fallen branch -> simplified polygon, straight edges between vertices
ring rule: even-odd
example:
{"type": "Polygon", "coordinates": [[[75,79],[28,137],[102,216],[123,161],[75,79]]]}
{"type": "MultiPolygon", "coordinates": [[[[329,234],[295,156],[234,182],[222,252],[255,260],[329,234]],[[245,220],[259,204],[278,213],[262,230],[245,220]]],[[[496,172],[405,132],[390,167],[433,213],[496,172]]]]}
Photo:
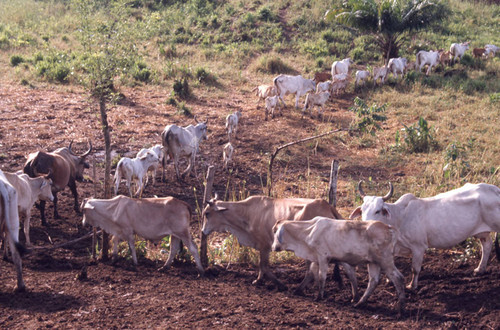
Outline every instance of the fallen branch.
{"type": "MultiPolygon", "coordinates": [[[[37,246],[29,249],[32,250],[49,250],[58,248],[73,244],[80,241],[90,237],[93,235],[93,231],[90,231],[90,232],[81,237],[78,238],[67,242],[61,243],[55,245],[49,246],[37,246]]],[[[102,231],[103,230],[99,230],[96,234],[100,234],[102,231]]]]}
{"type": "Polygon", "coordinates": [[[268,191],[268,196],[271,196],[272,184],[273,184],[272,173],[272,168],[274,161],[275,158],[279,152],[280,151],[290,146],[304,142],[322,137],[331,134],[343,131],[347,131],[349,130],[344,128],[342,129],[338,129],[324,133],[314,136],[291,142],[281,146],[277,147],[273,154],[271,156],[269,164],[267,181],[268,191]]]}

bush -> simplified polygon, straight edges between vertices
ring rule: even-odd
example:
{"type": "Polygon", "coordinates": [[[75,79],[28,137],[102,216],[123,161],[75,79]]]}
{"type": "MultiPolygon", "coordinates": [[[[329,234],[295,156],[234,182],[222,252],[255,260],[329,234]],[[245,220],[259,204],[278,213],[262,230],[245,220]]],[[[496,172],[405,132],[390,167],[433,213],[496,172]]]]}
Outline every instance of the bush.
{"type": "Polygon", "coordinates": [[[185,77],[182,81],[177,79],[174,81],[173,88],[174,94],[178,97],[182,99],[186,99],[190,97],[190,90],[188,82],[186,78],[185,77]]]}
{"type": "Polygon", "coordinates": [[[178,104],[178,109],[177,113],[188,117],[192,117],[192,113],[190,109],[186,106],[184,102],[182,102],[178,104]]]}
{"type": "Polygon", "coordinates": [[[201,67],[200,67],[196,69],[195,74],[196,79],[201,83],[203,83],[211,85],[215,85],[217,82],[217,80],[215,76],[203,68],[201,67]]]}
{"type": "Polygon", "coordinates": [[[12,55],[10,59],[10,62],[11,66],[15,66],[14,67],[24,62],[24,58],[22,56],[18,55],[12,55]]]}
{"type": "Polygon", "coordinates": [[[169,45],[165,47],[160,47],[159,51],[161,56],[165,58],[170,59],[177,57],[177,53],[176,46],[174,45],[169,45]]]}
{"type": "Polygon", "coordinates": [[[355,113],[359,119],[355,121],[351,124],[351,128],[358,130],[365,133],[369,133],[375,136],[375,131],[381,129],[379,123],[384,121],[388,118],[383,114],[387,108],[387,104],[384,104],[380,107],[375,104],[373,104],[370,108],[362,98],[356,97],[354,100],[354,106],[348,109],[355,113]]]}
{"type": "MultiPolygon", "coordinates": [[[[402,129],[405,135],[403,139],[404,145],[402,148],[406,151],[410,153],[415,153],[428,152],[433,149],[437,148],[437,141],[433,138],[434,129],[431,127],[429,127],[427,122],[424,118],[420,117],[419,119],[418,126],[413,125],[409,126],[404,125],[404,129],[402,129]]],[[[399,131],[396,134],[396,147],[401,147],[401,142],[399,131]]]]}
{"type": "Polygon", "coordinates": [[[150,81],[152,73],[145,63],[141,62],[137,62],[133,67],[131,72],[134,79],[146,83],[150,81]]]}
{"type": "Polygon", "coordinates": [[[476,92],[484,92],[486,89],[486,82],[479,80],[466,80],[460,87],[461,90],[466,94],[472,94],[476,92]]]}
{"type": "Polygon", "coordinates": [[[292,74],[296,72],[293,69],[282,61],[280,57],[275,56],[271,56],[265,55],[259,59],[256,71],[273,74],[282,74],[280,73],[288,74],[292,74]]]}
{"type": "Polygon", "coordinates": [[[267,22],[273,22],[277,21],[277,16],[273,14],[273,13],[270,8],[266,7],[263,7],[259,10],[258,15],[259,20],[267,22]]]}

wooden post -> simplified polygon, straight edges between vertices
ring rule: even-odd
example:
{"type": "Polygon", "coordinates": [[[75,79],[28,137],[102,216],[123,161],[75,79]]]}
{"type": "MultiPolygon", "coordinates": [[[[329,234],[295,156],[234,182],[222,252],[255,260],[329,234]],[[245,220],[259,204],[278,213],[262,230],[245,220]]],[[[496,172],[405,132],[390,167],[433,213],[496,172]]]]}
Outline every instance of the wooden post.
{"type": "Polygon", "coordinates": [[[333,207],[336,207],[337,187],[338,174],[339,166],[339,161],[337,160],[333,160],[332,162],[331,169],[329,186],[329,190],[328,194],[329,202],[333,207]]]}
{"type": "MultiPolygon", "coordinates": [[[[97,197],[97,182],[96,171],[96,167],[95,154],[92,158],[93,176],[94,196],[97,197]]],[[[96,243],[97,239],[96,234],[97,231],[95,227],[93,227],[92,244],[92,259],[95,260],[96,258],[96,243]]]]}
{"type": "MultiPolygon", "coordinates": [[[[215,166],[212,165],[208,167],[207,173],[205,190],[203,196],[203,200],[202,204],[204,209],[212,193],[212,189],[214,178],[215,170],[215,166]]],[[[203,267],[208,267],[207,240],[207,235],[204,234],[200,227],[200,240],[201,238],[200,247],[200,257],[203,267]]]]}

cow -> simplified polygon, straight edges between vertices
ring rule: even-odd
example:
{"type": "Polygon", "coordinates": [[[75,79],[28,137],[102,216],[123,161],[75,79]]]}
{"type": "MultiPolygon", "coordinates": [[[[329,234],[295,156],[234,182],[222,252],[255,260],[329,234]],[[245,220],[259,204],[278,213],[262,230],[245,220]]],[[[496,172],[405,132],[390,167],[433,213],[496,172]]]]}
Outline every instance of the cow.
{"type": "Polygon", "coordinates": [[[331,90],[332,82],[331,80],[326,80],[328,81],[320,82],[318,83],[316,87],[316,94],[321,93],[319,92],[323,92],[330,91],[331,90]]]}
{"type": "MultiPolygon", "coordinates": [[[[252,196],[244,200],[235,202],[218,201],[216,197],[208,202],[202,213],[203,221],[202,233],[208,236],[212,231],[223,232],[228,231],[236,237],[241,245],[250,247],[258,250],[260,254],[259,271],[258,278],[252,283],[259,284],[263,282],[265,276],[275,283],[280,291],[286,288],[269,269],[269,257],[273,240],[273,227],[277,221],[282,219],[307,220],[319,215],[338,219],[342,218],[336,209],[323,200],[319,199],[290,198],[278,199],[262,196],[252,196]]],[[[302,293],[299,289],[296,294],[302,293]]]]}
{"type": "Polygon", "coordinates": [[[417,53],[415,67],[418,72],[421,72],[422,68],[426,65],[428,65],[428,69],[427,70],[426,75],[429,75],[432,69],[432,67],[436,66],[439,62],[440,55],[442,52],[442,50],[434,51],[426,51],[422,50],[417,53]]]}
{"type": "Polygon", "coordinates": [[[167,125],[161,134],[163,147],[169,156],[174,162],[174,166],[178,180],[182,179],[179,172],[179,158],[188,158],[188,166],[182,174],[182,178],[193,169],[196,177],[196,172],[195,159],[198,152],[200,142],[207,139],[207,127],[208,119],[204,122],[198,122],[195,117],[197,124],[195,125],[189,125],[183,128],[176,125],[167,125]]]}
{"type": "Polygon", "coordinates": [[[117,260],[118,244],[121,239],[127,241],[131,252],[134,265],[138,264],[135,247],[134,234],[148,240],[157,241],[170,234],[170,251],[168,259],[160,270],[170,267],[176,255],[181,250],[181,242],[186,246],[195,260],[196,266],[200,274],[204,273],[196,245],[193,241],[190,232],[191,210],[188,204],[173,197],[134,199],[121,195],[109,199],[90,199],[82,203],[83,215],[83,225],[89,225],[101,228],[113,236],[113,261],[117,260]]]}
{"type": "Polygon", "coordinates": [[[259,99],[260,100],[264,100],[268,97],[277,95],[276,94],[276,90],[274,86],[275,85],[260,85],[258,86],[252,90],[252,92],[256,91],[256,95],[259,99]]]}
{"type": "Polygon", "coordinates": [[[137,192],[134,194],[141,199],[145,184],[144,184],[143,180],[147,175],[147,173],[150,167],[159,167],[159,160],[157,154],[151,150],[147,150],[143,156],[134,158],[122,157],[117,165],[114,178],[115,184],[115,196],[118,192],[119,184],[120,184],[122,175],[126,179],[126,183],[130,196],[133,197],[131,186],[132,180],[136,181],[137,192]]]}
{"type": "Polygon", "coordinates": [[[450,52],[452,57],[453,55],[453,62],[456,62],[457,56],[460,60],[462,58],[465,53],[465,51],[469,49],[469,42],[464,42],[466,43],[452,43],[450,47],[450,52]]]}
{"type": "MultiPolygon", "coordinates": [[[[48,176],[52,181],[52,192],[54,196],[53,202],[54,204],[54,218],[60,218],[57,209],[57,193],[62,190],[68,185],[74,197],[74,208],[75,212],[80,213],[78,199],[78,195],[76,187],[76,181],[83,182],[84,179],[83,174],[84,170],[90,167],[85,158],[92,152],[92,144],[89,139],[89,149],[84,153],[80,155],[73,154],[72,145],[73,141],[70,142],[69,146],[56,149],[54,152],[48,153],[41,151],[36,152],[29,155],[24,167],[22,171],[31,177],[35,177],[49,174],[48,176]]],[[[39,204],[42,225],[47,226],[48,224],[45,217],[45,201],[41,200],[39,204]]]]}
{"type": "Polygon", "coordinates": [[[387,66],[383,66],[381,67],[374,67],[373,70],[373,79],[375,86],[380,78],[381,81],[381,84],[384,84],[384,82],[389,72],[389,70],[387,66]]]}
{"type": "Polygon", "coordinates": [[[25,247],[19,242],[19,226],[18,203],[18,194],[16,190],[9,182],[1,169],[0,172],[0,231],[4,232],[6,236],[12,255],[14,265],[17,275],[17,284],[14,290],[16,292],[21,292],[25,291],[25,285],[22,274],[22,262],[21,257],[26,251],[25,247]]]}
{"type": "Polygon", "coordinates": [[[318,282],[318,291],[317,300],[323,299],[329,260],[340,262],[346,272],[351,284],[353,298],[352,302],[356,302],[356,307],[366,302],[380,280],[381,271],[386,274],[395,286],[398,297],[398,312],[402,312],[405,300],[404,285],[404,277],[395,266],[393,253],[396,240],[395,230],[389,226],[379,221],[352,221],[338,220],[317,216],[311,220],[303,221],[283,221],[276,224],[274,239],[272,247],[273,251],[285,250],[294,252],[298,257],[311,261],[310,270],[318,282]],[[355,267],[363,262],[368,264],[369,281],[368,286],[360,300],[355,271],[355,267]]]}
{"type": "Polygon", "coordinates": [[[333,77],[334,76],[337,74],[339,74],[343,73],[348,74],[349,66],[353,63],[351,59],[349,58],[347,58],[340,61],[337,61],[333,62],[331,69],[331,72],[332,80],[334,80],[333,77]]]}
{"type": "Polygon", "coordinates": [[[388,194],[383,197],[373,196],[367,196],[362,190],[362,180],[358,185],[358,190],[363,199],[363,204],[355,209],[350,216],[351,220],[361,215],[363,220],[379,220],[394,227],[398,234],[398,239],[394,252],[399,255],[412,255],[412,279],[407,288],[415,290],[418,285],[418,277],[420,272],[424,254],[427,248],[437,248],[444,249],[453,247],[469,237],[473,236],[480,239],[482,250],[482,258],[474,272],[481,275],[485,270],[492,247],[490,232],[500,232],[500,188],[485,183],[475,184],[466,183],[463,187],[440,194],[433,197],[419,198],[410,193],[403,195],[394,203],[385,203],[393,195],[393,185],[389,183],[390,189],[388,194]]]}
{"type": "Polygon", "coordinates": [[[440,64],[444,66],[447,66],[451,64],[451,52],[449,51],[445,51],[440,54],[439,59],[440,64]]]}
{"type": "Polygon", "coordinates": [[[286,107],[283,97],[289,94],[295,94],[296,96],[295,109],[296,107],[298,110],[299,98],[304,95],[311,91],[314,92],[316,87],[314,80],[304,78],[300,75],[295,76],[287,75],[282,74],[274,78],[273,83],[276,89],[278,95],[284,107],[286,107]]]}
{"type": "Polygon", "coordinates": [[[226,169],[228,168],[228,164],[233,162],[233,159],[232,159],[234,151],[234,148],[230,141],[223,147],[223,159],[224,163],[223,168],[226,169]]]}
{"type": "Polygon", "coordinates": [[[355,76],[355,90],[359,85],[360,83],[366,81],[371,75],[370,71],[364,70],[357,70],[355,76]]]}
{"type": "Polygon", "coordinates": [[[157,144],[152,147],[148,148],[143,148],[137,153],[136,158],[139,158],[145,155],[149,151],[150,151],[156,154],[158,158],[158,163],[153,164],[148,170],[148,172],[146,175],[146,180],[145,185],[147,185],[149,181],[149,177],[148,173],[152,172],[152,177],[153,185],[155,185],[155,183],[156,173],[160,163],[164,165],[165,167],[165,155],[162,144],[157,144]]]}
{"type": "Polygon", "coordinates": [[[322,117],[322,112],[325,104],[328,100],[330,97],[330,92],[326,91],[327,92],[321,92],[317,94],[309,93],[307,94],[302,115],[304,116],[305,113],[308,108],[310,109],[310,113],[311,117],[313,116],[312,112],[312,108],[315,106],[319,106],[318,113],[318,117],[322,117]]]}
{"type": "Polygon", "coordinates": [[[473,51],[473,57],[476,58],[480,58],[484,56],[486,51],[486,49],[484,48],[474,48],[473,51]]]}
{"type": "MultiPolygon", "coordinates": [[[[336,79],[332,82],[330,92],[331,90],[331,94],[339,95],[341,91],[345,92],[345,90],[349,85],[349,79],[347,78],[345,79],[336,79]]],[[[336,76],[340,76],[344,74],[340,74],[336,76]]]]}
{"type": "Polygon", "coordinates": [[[391,58],[388,63],[388,67],[390,71],[396,79],[398,78],[398,74],[401,74],[401,77],[403,77],[407,63],[407,59],[403,57],[398,57],[400,58],[391,58]]]}
{"type": "Polygon", "coordinates": [[[270,113],[272,118],[274,118],[274,112],[277,106],[280,115],[282,115],[281,106],[280,108],[279,101],[279,97],[280,96],[276,95],[275,96],[271,96],[266,98],[265,101],[265,119],[267,122],[268,118],[268,114],[270,113]]]}
{"type": "Polygon", "coordinates": [[[484,48],[486,49],[486,53],[485,55],[489,56],[489,54],[493,54],[493,57],[495,57],[497,52],[500,50],[500,47],[497,46],[492,44],[486,44],[484,48]]]}
{"type": "Polygon", "coordinates": [[[314,80],[317,84],[323,82],[327,81],[331,79],[331,73],[329,72],[316,72],[314,76],[314,80]]]}
{"type": "Polygon", "coordinates": [[[9,183],[16,189],[18,197],[18,214],[25,214],[24,227],[24,232],[27,246],[31,246],[29,231],[30,231],[30,224],[31,210],[33,206],[38,199],[46,201],[53,201],[54,198],[52,192],[52,180],[48,177],[40,177],[32,178],[20,171],[14,173],[4,172],[4,174],[9,183]]]}
{"type": "Polygon", "coordinates": [[[225,126],[227,130],[228,138],[229,142],[231,139],[231,135],[234,134],[235,139],[236,137],[239,122],[241,118],[242,114],[240,110],[228,115],[226,118],[226,124],[225,126]]]}

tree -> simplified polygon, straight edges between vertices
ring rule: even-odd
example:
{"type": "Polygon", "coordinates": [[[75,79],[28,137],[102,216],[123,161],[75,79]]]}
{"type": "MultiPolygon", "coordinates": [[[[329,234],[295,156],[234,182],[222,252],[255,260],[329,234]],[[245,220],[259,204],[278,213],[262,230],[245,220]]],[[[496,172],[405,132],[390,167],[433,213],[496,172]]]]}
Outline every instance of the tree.
{"type": "MultiPolygon", "coordinates": [[[[110,128],[107,117],[107,111],[108,103],[113,101],[117,94],[115,88],[114,79],[129,71],[137,54],[137,48],[133,43],[132,35],[138,32],[131,30],[134,25],[130,23],[131,16],[127,14],[127,4],[123,1],[91,0],[74,0],[73,4],[76,8],[79,16],[78,36],[83,49],[82,77],[81,81],[98,105],[105,148],[104,198],[111,198],[111,143],[110,128]]],[[[107,259],[108,243],[108,235],[103,233],[103,259],[107,259]]]]}
{"type": "Polygon", "coordinates": [[[400,48],[407,35],[429,27],[434,24],[441,22],[449,13],[448,7],[440,0],[433,1],[427,0],[348,0],[342,3],[342,7],[327,12],[325,18],[330,21],[335,21],[359,30],[363,32],[375,34],[375,38],[385,60],[386,65],[390,58],[398,57],[400,48]]]}

